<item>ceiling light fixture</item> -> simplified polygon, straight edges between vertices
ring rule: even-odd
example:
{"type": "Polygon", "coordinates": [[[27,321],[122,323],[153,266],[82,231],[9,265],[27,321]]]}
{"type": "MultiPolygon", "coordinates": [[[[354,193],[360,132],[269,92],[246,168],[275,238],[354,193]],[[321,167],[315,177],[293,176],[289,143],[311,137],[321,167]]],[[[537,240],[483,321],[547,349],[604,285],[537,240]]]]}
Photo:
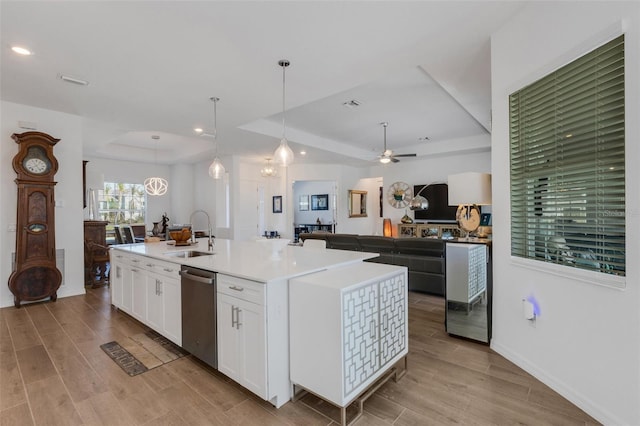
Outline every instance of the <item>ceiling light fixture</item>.
{"type": "Polygon", "coordinates": [[[59,77],[62,80],[66,82],[78,85],[86,86],[90,83],[88,81],[73,77],[66,75],[61,74],[59,77]]]}
{"type": "MultiPolygon", "coordinates": [[[[144,185],[145,191],[148,195],[155,196],[162,196],[167,192],[168,188],[168,182],[164,178],[158,177],[150,177],[144,180],[144,185]]],[[[154,140],[159,140],[161,136],[153,135],[150,137],[154,140]]],[[[155,155],[155,162],[157,166],[157,144],[156,142],[155,155]]]]}
{"type": "Polygon", "coordinates": [[[304,156],[308,153],[307,152],[303,150],[304,151],[300,151],[300,155],[304,156]]]}
{"type": "Polygon", "coordinates": [[[12,46],[11,49],[14,52],[21,55],[27,56],[32,55],[32,52],[28,49],[23,47],[17,46],[12,46]]]}
{"type": "Polygon", "coordinates": [[[194,131],[197,133],[202,133],[203,131],[203,129],[201,128],[194,128],[194,131]]]}
{"type": "Polygon", "coordinates": [[[283,86],[282,109],[282,115],[283,133],[281,141],[279,146],[274,153],[275,160],[285,167],[292,162],[294,158],[294,154],[292,150],[289,146],[287,142],[285,131],[286,130],[285,123],[285,70],[290,64],[289,60],[283,59],[278,62],[278,65],[282,67],[283,73],[283,86]]]}
{"type": "Polygon", "coordinates": [[[221,99],[216,97],[211,97],[210,99],[214,105],[214,131],[213,136],[215,143],[215,157],[209,168],[208,172],[210,176],[214,179],[221,179],[225,173],[225,169],[218,157],[217,127],[217,102],[221,99]]]}
{"type": "Polygon", "coordinates": [[[277,168],[272,165],[271,162],[271,158],[265,158],[266,162],[265,166],[261,169],[261,176],[264,177],[277,177],[277,168]]]}

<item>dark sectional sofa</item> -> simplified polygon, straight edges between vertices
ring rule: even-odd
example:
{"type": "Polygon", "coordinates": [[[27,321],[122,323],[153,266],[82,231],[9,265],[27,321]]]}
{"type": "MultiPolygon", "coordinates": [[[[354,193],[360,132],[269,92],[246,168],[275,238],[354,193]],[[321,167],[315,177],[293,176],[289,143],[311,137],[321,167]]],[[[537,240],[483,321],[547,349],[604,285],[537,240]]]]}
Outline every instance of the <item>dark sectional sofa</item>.
{"type": "Polygon", "coordinates": [[[428,238],[396,238],[350,234],[312,233],[303,233],[298,237],[303,241],[308,238],[325,240],[328,249],[336,249],[363,251],[379,253],[381,255],[368,261],[382,263],[405,266],[408,268],[409,282],[409,290],[424,292],[441,296],[445,296],[445,253],[446,241],[428,238]]]}

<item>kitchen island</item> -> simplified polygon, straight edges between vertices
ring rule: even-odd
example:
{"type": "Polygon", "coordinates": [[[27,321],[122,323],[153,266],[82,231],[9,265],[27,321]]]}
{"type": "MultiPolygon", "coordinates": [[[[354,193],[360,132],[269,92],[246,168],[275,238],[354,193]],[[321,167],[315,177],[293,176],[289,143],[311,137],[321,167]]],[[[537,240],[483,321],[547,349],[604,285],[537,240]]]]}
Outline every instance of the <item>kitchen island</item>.
{"type": "Polygon", "coordinates": [[[200,239],[196,245],[177,247],[161,242],[113,246],[111,252],[111,288],[113,305],[147,325],[182,347],[182,310],[190,310],[190,301],[181,299],[180,269],[184,266],[217,273],[215,297],[217,330],[217,369],[278,408],[292,397],[292,384],[290,380],[289,341],[289,284],[292,279],[341,268],[347,276],[357,270],[378,268],[380,275],[396,274],[401,276],[402,285],[406,287],[406,268],[388,265],[371,264],[362,260],[378,257],[378,253],[303,248],[299,246],[284,246],[280,252],[272,251],[269,243],[250,241],[216,240],[213,250],[208,253],[206,239],[200,239]],[[188,257],[186,251],[200,252],[200,256],[188,257]]]}

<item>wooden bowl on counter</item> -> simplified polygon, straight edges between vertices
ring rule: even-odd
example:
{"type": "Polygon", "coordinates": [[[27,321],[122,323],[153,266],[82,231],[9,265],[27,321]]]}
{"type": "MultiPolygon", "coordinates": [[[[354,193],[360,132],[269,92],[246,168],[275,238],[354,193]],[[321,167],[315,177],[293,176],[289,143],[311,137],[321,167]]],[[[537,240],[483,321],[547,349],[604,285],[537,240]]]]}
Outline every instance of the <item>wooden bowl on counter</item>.
{"type": "Polygon", "coordinates": [[[169,234],[170,238],[175,241],[176,246],[177,245],[187,245],[189,244],[189,240],[191,237],[191,233],[190,229],[186,228],[176,231],[170,231],[169,234]]]}

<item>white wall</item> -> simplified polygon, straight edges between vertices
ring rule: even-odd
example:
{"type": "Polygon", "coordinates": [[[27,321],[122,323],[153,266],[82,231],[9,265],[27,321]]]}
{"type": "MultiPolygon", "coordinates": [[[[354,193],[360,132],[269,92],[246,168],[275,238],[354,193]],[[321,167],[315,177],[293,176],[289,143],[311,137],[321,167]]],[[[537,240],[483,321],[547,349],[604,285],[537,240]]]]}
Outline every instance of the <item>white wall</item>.
{"type": "Polygon", "coordinates": [[[542,2],[531,4],[492,37],[492,80],[493,126],[492,142],[494,279],[493,334],[492,348],[520,366],[605,424],[640,425],[640,373],[639,266],[639,180],[638,153],[639,117],[640,6],[638,2],[542,2]],[[540,270],[525,269],[510,260],[508,122],[508,94],[514,91],[596,47],[616,35],[616,28],[626,30],[626,143],[627,261],[626,288],[621,290],[576,279],[575,272],[559,276],[540,270]],[[522,317],[521,299],[531,295],[539,301],[541,313],[533,325],[522,317]]]}
{"type": "MultiPolygon", "coordinates": [[[[399,181],[407,183],[412,189],[414,185],[421,184],[446,183],[448,175],[464,172],[491,172],[491,152],[480,152],[445,156],[439,155],[408,160],[403,159],[398,163],[391,163],[384,165],[376,165],[371,168],[369,176],[382,176],[384,182],[383,197],[383,214],[385,218],[390,218],[393,225],[393,235],[396,236],[397,230],[397,225],[406,212],[413,220],[415,214],[409,209],[396,209],[387,202],[387,191],[391,184],[399,181]]],[[[490,136],[477,137],[479,143],[490,136]]]]}
{"type": "MultiPolygon", "coordinates": [[[[379,187],[384,185],[383,177],[368,178],[360,179],[354,186],[349,189],[367,191],[366,205],[367,217],[347,217],[345,230],[349,233],[353,233],[363,235],[382,235],[382,216],[380,218],[379,187]]],[[[340,194],[344,197],[347,214],[349,208],[348,189],[347,194],[340,194]]]]}
{"type": "Polygon", "coordinates": [[[54,154],[59,164],[59,169],[54,178],[58,183],[55,187],[55,199],[60,205],[55,208],[56,249],[65,249],[64,284],[58,291],[58,298],[84,293],[83,246],[82,136],[82,129],[80,117],[2,101],[0,105],[1,112],[0,125],[2,131],[0,135],[0,232],[3,236],[0,241],[0,306],[4,307],[13,305],[13,297],[7,285],[8,279],[11,272],[11,256],[15,249],[16,232],[7,230],[9,226],[16,223],[17,188],[14,180],[16,176],[11,164],[13,158],[18,151],[18,146],[11,138],[12,133],[22,133],[28,130],[18,128],[18,121],[37,122],[37,130],[48,134],[61,140],[54,146],[54,154]]]}
{"type": "Polygon", "coordinates": [[[336,192],[336,181],[297,181],[293,183],[293,199],[294,221],[295,225],[302,224],[316,224],[318,218],[324,224],[330,224],[334,222],[334,210],[337,200],[335,200],[336,192]],[[328,210],[312,210],[311,195],[321,195],[328,194],[328,210]],[[299,199],[302,195],[306,196],[308,201],[308,210],[302,212],[299,208],[299,199]]]}
{"type": "MultiPolygon", "coordinates": [[[[163,214],[165,211],[173,224],[175,222],[171,194],[181,191],[172,180],[171,166],[139,162],[118,160],[90,157],[83,158],[89,161],[87,164],[87,189],[91,188],[91,180],[96,179],[94,185],[100,182],[94,177],[99,176],[106,182],[135,183],[142,184],[147,177],[154,176],[159,176],[167,179],[169,184],[167,194],[158,197],[152,196],[147,196],[147,212],[145,221],[147,230],[151,230],[153,226],[153,222],[157,222],[161,220],[163,214]]],[[[89,213],[85,211],[85,217],[89,213]]]]}

